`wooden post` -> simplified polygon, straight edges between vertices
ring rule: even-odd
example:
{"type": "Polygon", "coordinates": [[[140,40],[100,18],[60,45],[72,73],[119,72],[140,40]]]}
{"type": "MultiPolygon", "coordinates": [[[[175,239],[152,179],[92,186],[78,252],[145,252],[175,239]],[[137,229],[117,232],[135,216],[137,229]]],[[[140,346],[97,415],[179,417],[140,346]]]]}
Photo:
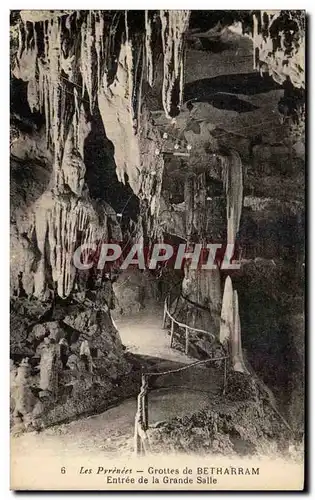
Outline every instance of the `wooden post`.
{"type": "Polygon", "coordinates": [[[171,348],[173,344],[174,328],[174,322],[172,318],[171,319],[171,337],[170,342],[170,346],[171,348]]]}
{"type": "Polygon", "coordinates": [[[137,410],[135,418],[134,440],[134,452],[136,457],[141,456],[142,450],[141,442],[141,438],[139,434],[139,428],[141,416],[141,396],[139,393],[137,400],[137,410]]]}
{"type": "Polygon", "coordinates": [[[141,440],[140,436],[138,432],[138,424],[137,419],[136,417],[135,423],[134,442],[134,453],[136,457],[142,456],[141,455],[141,440]]]}
{"type": "Polygon", "coordinates": [[[135,420],[134,446],[135,455],[139,456],[145,453],[145,447],[147,444],[145,443],[146,437],[144,432],[147,428],[148,424],[148,399],[147,395],[148,389],[148,376],[142,372],[141,381],[141,387],[140,392],[137,399],[137,410],[135,420]]]}
{"type": "Polygon", "coordinates": [[[142,403],[142,422],[144,430],[148,430],[148,377],[145,373],[142,376],[142,386],[143,390],[142,403]]]}
{"type": "Polygon", "coordinates": [[[166,298],[164,304],[163,319],[162,328],[165,329],[166,327],[166,316],[167,302],[166,304],[167,299],[166,298]]]}
{"type": "Polygon", "coordinates": [[[188,355],[189,341],[189,329],[190,328],[186,327],[186,341],[185,350],[185,354],[188,355]]]}

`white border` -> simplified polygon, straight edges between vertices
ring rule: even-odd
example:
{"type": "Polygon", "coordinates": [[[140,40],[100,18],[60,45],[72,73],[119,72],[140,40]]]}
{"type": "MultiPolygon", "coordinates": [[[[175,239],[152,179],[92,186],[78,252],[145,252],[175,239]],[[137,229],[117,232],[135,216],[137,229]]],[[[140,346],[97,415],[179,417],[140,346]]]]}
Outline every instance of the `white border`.
{"type": "MultiPolygon", "coordinates": [[[[1,204],[1,243],[0,248],[2,265],[0,283],[1,327],[2,325],[0,348],[1,361],[0,365],[2,378],[0,399],[2,408],[0,425],[1,461],[0,488],[1,498],[9,498],[12,494],[9,490],[9,406],[8,402],[9,384],[9,273],[9,147],[9,10],[22,9],[96,9],[122,9],[126,8],[141,9],[148,8],[148,1],[125,2],[118,0],[113,3],[96,0],[90,6],[86,2],[69,0],[66,2],[56,1],[46,4],[41,0],[32,0],[25,2],[13,0],[8,6],[0,5],[0,32],[1,68],[0,89],[2,118],[0,123],[1,129],[0,138],[1,142],[2,164],[0,168],[1,204]]],[[[300,3],[289,0],[256,2],[243,0],[238,2],[222,1],[218,4],[204,1],[173,0],[168,2],[150,2],[149,8],[185,9],[204,10],[218,7],[222,10],[242,9],[246,10],[275,9],[305,9],[311,17],[314,12],[314,3],[310,1],[300,3]]],[[[315,99],[312,98],[315,65],[310,64],[310,69],[308,74],[309,114],[309,164],[308,169],[309,209],[308,216],[310,224],[309,245],[309,260],[311,264],[315,246],[313,226],[315,220],[314,185],[314,177],[311,173],[314,167],[311,160],[313,132],[310,125],[310,117],[314,115],[315,99]]],[[[310,316],[308,346],[308,350],[313,352],[314,333],[315,329],[313,311],[315,311],[315,296],[311,293],[314,280],[314,267],[310,266],[311,274],[311,280],[309,290],[309,308],[310,316]]],[[[309,33],[308,60],[309,64],[314,57],[314,38],[309,23],[309,33]]],[[[310,396],[309,405],[309,431],[313,436],[315,420],[312,416],[313,401],[310,396]]],[[[311,377],[311,388],[315,389],[314,379],[313,358],[309,353],[309,365],[311,377]]],[[[310,483],[315,476],[312,462],[309,472],[310,483]]],[[[211,492],[211,497],[216,496],[221,498],[229,496],[228,494],[218,495],[211,492]]],[[[315,451],[313,439],[310,454],[315,451]]],[[[278,495],[267,493],[268,497],[277,497],[278,495]]],[[[82,497],[89,498],[91,494],[85,493],[82,497]]],[[[164,493],[162,496],[171,498],[170,494],[164,493]]],[[[116,499],[125,495],[115,494],[116,499]]],[[[61,498],[66,498],[66,494],[59,494],[61,498]]],[[[40,499],[44,493],[35,496],[40,499]]],[[[33,493],[28,494],[35,498],[33,493]]],[[[190,497],[197,496],[191,493],[190,497]]]]}

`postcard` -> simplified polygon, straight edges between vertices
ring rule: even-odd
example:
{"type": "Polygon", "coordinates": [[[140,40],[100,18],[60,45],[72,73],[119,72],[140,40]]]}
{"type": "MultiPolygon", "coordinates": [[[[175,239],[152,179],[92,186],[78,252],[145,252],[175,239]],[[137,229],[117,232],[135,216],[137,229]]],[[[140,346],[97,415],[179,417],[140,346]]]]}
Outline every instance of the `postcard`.
{"type": "Polygon", "coordinates": [[[304,362],[305,212],[305,12],[300,10],[23,10],[10,12],[10,322],[11,490],[81,490],[302,491],[305,487],[304,362]]]}

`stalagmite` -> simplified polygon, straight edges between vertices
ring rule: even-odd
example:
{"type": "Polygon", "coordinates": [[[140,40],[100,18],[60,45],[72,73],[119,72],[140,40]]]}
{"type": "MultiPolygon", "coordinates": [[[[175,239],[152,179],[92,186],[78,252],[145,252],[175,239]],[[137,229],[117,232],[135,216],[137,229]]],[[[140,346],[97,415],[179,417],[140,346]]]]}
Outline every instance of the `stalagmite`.
{"type": "Polygon", "coordinates": [[[243,357],[241,341],[241,328],[239,312],[239,308],[238,295],[237,290],[233,291],[233,287],[231,279],[228,275],[225,282],[222,305],[220,327],[220,342],[223,344],[229,343],[230,347],[230,351],[232,359],[233,370],[244,373],[249,373],[245,365],[243,357]]]}
{"type": "MultiPolygon", "coordinates": [[[[113,26],[105,33],[104,11],[55,11],[52,15],[51,11],[21,11],[20,44],[17,59],[16,76],[30,82],[30,104],[35,105],[45,111],[47,131],[51,131],[52,144],[57,147],[56,140],[59,137],[61,158],[63,136],[68,131],[62,129],[66,124],[66,113],[71,95],[75,94],[74,88],[67,85],[67,80],[73,84],[77,91],[81,89],[81,100],[86,90],[89,101],[91,113],[94,108],[97,92],[101,86],[108,88],[107,79],[117,27],[116,19],[113,15],[113,26]],[[72,42],[71,22],[80,23],[79,48],[72,42]],[[29,64],[32,58],[33,64],[29,64]]],[[[183,89],[183,36],[189,21],[189,11],[172,11],[160,10],[162,29],[162,40],[164,61],[163,92],[162,98],[165,111],[169,117],[172,101],[181,101],[183,89]]],[[[129,103],[132,108],[132,102],[137,93],[141,94],[141,85],[135,89],[136,70],[133,53],[144,51],[146,58],[148,84],[153,85],[153,68],[152,40],[154,27],[153,18],[155,14],[150,11],[144,11],[145,35],[143,45],[134,46],[135,33],[130,30],[128,18],[129,13],[125,10],[125,35],[119,40],[124,53],[119,55],[118,70],[123,63],[127,72],[127,88],[129,88],[129,103]]]]}
{"type": "Polygon", "coordinates": [[[233,314],[234,318],[233,323],[234,323],[232,332],[231,345],[231,350],[233,367],[234,371],[244,373],[248,373],[243,358],[241,342],[241,328],[239,312],[238,294],[236,289],[233,294],[233,314]]]}
{"type": "Polygon", "coordinates": [[[227,221],[227,243],[234,245],[237,233],[239,229],[243,199],[243,183],[242,162],[239,155],[236,151],[232,151],[227,157],[223,157],[223,172],[222,170],[223,181],[226,193],[227,221]]]}
{"type": "MultiPolygon", "coordinates": [[[[51,144],[55,149],[55,162],[59,168],[62,160],[64,142],[68,132],[68,121],[72,113],[77,113],[78,101],[85,99],[85,90],[88,98],[91,114],[94,108],[98,91],[100,91],[99,99],[109,100],[111,104],[110,114],[102,113],[105,128],[115,121],[114,133],[120,127],[126,129],[122,135],[125,142],[130,141],[125,158],[120,158],[118,143],[116,148],[118,166],[121,170],[120,179],[124,181],[125,164],[131,161],[132,166],[139,165],[138,154],[134,145],[134,112],[133,107],[141,96],[141,82],[136,82],[137,69],[134,53],[145,52],[148,83],[153,85],[153,66],[152,43],[153,32],[152,13],[145,10],[145,39],[142,46],[135,42],[135,34],[131,30],[128,19],[129,13],[125,10],[125,32],[120,41],[120,47],[116,78],[108,88],[108,72],[111,67],[111,61],[117,27],[116,17],[113,15],[113,26],[105,33],[104,13],[100,11],[58,11],[53,15],[48,11],[39,11],[35,14],[31,11],[25,11],[21,13],[20,34],[20,44],[15,71],[16,76],[29,82],[29,101],[32,108],[44,111],[46,119],[46,129],[51,144]],[[79,48],[72,40],[71,26],[73,22],[80,23],[79,48]],[[127,110],[129,115],[121,116],[122,109],[127,110]],[[129,90],[125,96],[125,88],[129,90]]],[[[164,58],[163,103],[166,114],[169,115],[172,99],[180,101],[182,93],[183,55],[183,35],[188,26],[189,11],[161,11],[163,52],[164,58]]],[[[108,135],[111,140],[117,141],[115,133],[108,135]]]]}
{"type": "Polygon", "coordinates": [[[231,341],[234,324],[233,290],[232,283],[230,276],[226,277],[222,302],[222,306],[220,322],[220,343],[224,344],[231,341]]]}
{"type": "MultiPolygon", "coordinates": [[[[102,218],[98,215],[90,204],[74,197],[57,197],[51,192],[47,190],[34,205],[29,233],[35,235],[40,256],[34,275],[34,296],[43,297],[48,283],[46,269],[51,268],[53,282],[57,285],[57,291],[59,296],[64,298],[68,296],[73,287],[76,270],[73,264],[73,253],[80,244],[89,245],[107,237],[107,225],[101,222],[102,218]]],[[[105,212],[103,217],[107,220],[105,212]]]]}
{"type": "Polygon", "coordinates": [[[67,361],[67,365],[66,365],[70,370],[74,370],[75,371],[79,370],[78,363],[79,365],[79,361],[80,361],[78,356],[74,354],[70,354],[70,355],[67,361]]]}
{"type": "Polygon", "coordinates": [[[36,399],[33,394],[30,387],[30,380],[31,368],[28,358],[24,358],[21,362],[19,367],[18,367],[16,376],[14,382],[14,389],[13,393],[14,405],[14,410],[13,414],[16,419],[22,416],[24,423],[27,423],[29,419],[28,417],[33,409],[36,402],[36,399]]]}
{"type": "Polygon", "coordinates": [[[61,367],[59,356],[59,350],[58,346],[50,339],[47,336],[44,340],[44,345],[42,351],[40,362],[40,378],[39,387],[44,391],[49,391],[53,397],[56,397],[58,389],[58,378],[61,367]]]}
{"type": "Polygon", "coordinates": [[[87,367],[87,372],[88,370],[91,374],[93,371],[93,364],[92,357],[90,351],[89,344],[87,340],[85,340],[81,343],[80,350],[80,357],[84,357],[86,361],[87,367]]]}

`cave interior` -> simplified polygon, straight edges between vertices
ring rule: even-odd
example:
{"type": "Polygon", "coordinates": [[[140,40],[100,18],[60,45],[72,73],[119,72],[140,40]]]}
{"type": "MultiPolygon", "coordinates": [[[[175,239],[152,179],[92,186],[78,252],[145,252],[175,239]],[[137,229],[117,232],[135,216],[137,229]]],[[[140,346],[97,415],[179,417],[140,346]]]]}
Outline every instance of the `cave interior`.
{"type": "MultiPolygon", "coordinates": [[[[223,338],[223,316],[242,339],[240,369],[229,358],[228,371],[231,400],[254,380],[260,380],[295,435],[303,436],[304,346],[304,191],[305,148],[304,125],[305,104],[304,71],[300,62],[303,32],[303,17],[299,11],[260,12],[255,11],[11,11],[10,147],[11,187],[11,390],[13,427],[19,431],[45,428],[100,413],[139,394],[142,370],[161,371],[230,352],[229,339],[223,338]],[[161,241],[177,249],[180,244],[234,243],[241,266],[236,270],[193,270],[188,264],[177,269],[162,263],[153,269],[139,267],[99,269],[94,265],[78,271],[73,264],[73,253],[79,245],[115,241],[128,248],[139,242],[147,248],[161,241]],[[172,349],[169,345],[171,321],[162,322],[165,302],[176,321],[172,349]],[[191,328],[187,350],[185,331],[178,322],[191,328]]],[[[152,381],[152,388],[169,385],[207,388],[209,378],[221,378],[224,363],[219,362],[191,371],[192,375],[152,381]]],[[[187,405],[162,415],[165,420],[189,411],[190,398],[185,396],[187,405]]],[[[236,453],[239,441],[228,431],[236,453]]],[[[168,409],[173,405],[167,393],[164,405],[168,409]]],[[[196,411],[201,402],[190,403],[196,411]]]]}

